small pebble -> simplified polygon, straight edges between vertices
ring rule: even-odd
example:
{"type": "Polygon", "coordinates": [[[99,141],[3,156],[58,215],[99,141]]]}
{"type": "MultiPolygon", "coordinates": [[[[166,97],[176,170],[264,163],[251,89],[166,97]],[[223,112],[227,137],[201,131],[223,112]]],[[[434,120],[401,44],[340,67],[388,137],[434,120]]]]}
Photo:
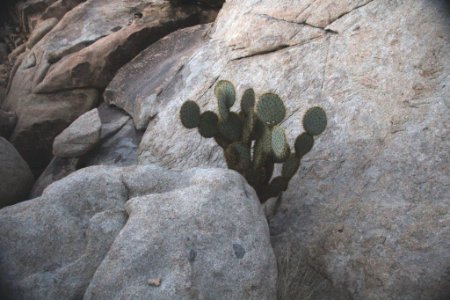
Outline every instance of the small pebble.
{"type": "Polygon", "coordinates": [[[152,278],[147,281],[148,285],[153,286],[160,286],[161,282],[161,278],[152,278]]]}

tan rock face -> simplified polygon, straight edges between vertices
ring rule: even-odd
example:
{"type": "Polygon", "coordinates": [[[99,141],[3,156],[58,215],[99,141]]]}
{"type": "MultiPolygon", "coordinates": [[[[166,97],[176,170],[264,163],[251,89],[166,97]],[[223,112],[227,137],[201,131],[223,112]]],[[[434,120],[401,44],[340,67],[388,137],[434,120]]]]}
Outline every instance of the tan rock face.
{"type": "Polygon", "coordinates": [[[43,37],[58,23],[58,19],[56,18],[51,18],[41,22],[33,31],[27,43],[27,48],[31,49],[39,40],[43,37]]]}
{"type": "Polygon", "coordinates": [[[450,26],[444,1],[338,1],[227,1],[220,13],[209,41],[197,50],[177,75],[177,79],[154,100],[157,115],[149,124],[139,150],[140,163],[152,162],[175,168],[187,168],[195,166],[224,166],[222,151],[213,141],[204,139],[194,130],[187,130],[182,127],[177,114],[182,102],[188,99],[194,100],[204,109],[216,109],[213,87],[216,80],[227,79],[235,83],[239,96],[250,86],[258,93],[275,92],[285,101],[288,116],[284,122],[290,142],[301,132],[301,119],[307,108],[317,105],[324,108],[328,116],[328,127],[318,139],[312,152],[305,157],[298,175],[292,179],[279,214],[272,221],[273,244],[280,259],[287,259],[286,248],[295,247],[289,256],[303,262],[286,280],[298,277],[305,272],[314,273],[317,283],[309,287],[314,299],[329,299],[338,294],[344,299],[393,299],[405,297],[413,299],[435,299],[449,295],[447,275],[450,258],[450,210],[450,125],[448,121],[450,92],[450,26]]]}
{"type": "Polygon", "coordinates": [[[193,6],[172,7],[167,1],[160,0],[144,1],[135,0],[129,1],[90,0],[77,5],[79,1],[28,1],[19,8],[24,15],[26,26],[31,29],[36,28],[29,42],[30,50],[22,49],[13,55],[18,58],[12,72],[7,95],[0,108],[15,112],[18,118],[18,124],[13,132],[12,143],[29,163],[35,174],[39,174],[50,161],[53,138],[79,116],[98,104],[98,90],[104,89],[119,68],[134,57],[145,47],[178,28],[210,21],[214,16],[213,10],[206,10],[193,6]],[[55,21],[60,17],[62,7],[73,8],[54,26],[55,21]],[[45,9],[46,13],[42,17],[45,21],[37,22],[45,9]],[[54,19],[50,18],[52,6],[55,11],[54,19]]]}

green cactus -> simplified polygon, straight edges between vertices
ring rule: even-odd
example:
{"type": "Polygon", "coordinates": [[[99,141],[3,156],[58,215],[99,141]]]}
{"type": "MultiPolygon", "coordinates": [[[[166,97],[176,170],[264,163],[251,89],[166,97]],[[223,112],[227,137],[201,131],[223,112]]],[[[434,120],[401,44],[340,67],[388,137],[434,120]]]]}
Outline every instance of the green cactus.
{"type": "Polygon", "coordinates": [[[218,126],[220,134],[228,140],[232,142],[235,142],[240,140],[241,139],[242,129],[243,125],[239,115],[233,112],[230,112],[227,120],[225,121],[219,121],[218,126]]]}
{"type": "Polygon", "coordinates": [[[247,89],[242,96],[240,105],[241,111],[237,113],[230,111],[236,99],[236,92],[232,83],[223,79],[216,84],[214,91],[217,99],[218,109],[218,115],[210,110],[201,114],[198,105],[194,102],[189,100],[184,103],[179,111],[182,124],[187,128],[193,128],[198,127],[199,133],[204,137],[209,138],[213,137],[218,144],[223,148],[225,159],[229,168],[241,173],[255,190],[262,203],[271,197],[277,197],[288,188],[288,183],[298,170],[303,156],[311,150],[314,144],[314,136],[323,132],[327,124],[326,113],[319,107],[314,107],[308,110],[303,119],[304,132],[296,138],[294,146],[295,153],[291,153],[284,129],[279,125],[283,120],[286,114],[286,108],[278,95],[271,93],[262,94],[255,104],[255,93],[253,89],[247,89]],[[271,180],[275,163],[283,163],[281,170],[281,175],[271,180]]]}
{"type": "Polygon", "coordinates": [[[254,90],[250,88],[251,89],[247,89],[244,93],[241,100],[241,111],[244,112],[245,115],[249,115],[254,109],[255,103],[255,95],[254,90]]]}
{"type": "Polygon", "coordinates": [[[198,127],[199,132],[203,137],[207,138],[211,138],[217,135],[218,131],[219,131],[218,126],[218,117],[214,112],[210,111],[203,112],[200,116],[198,127]]]}
{"type": "Polygon", "coordinates": [[[305,131],[314,136],[317,135],[321,134],[325,129],[327,124],[327,120],[325,111],[320,107],[315,107],[308,109],[308,110],[305,114],[303,120],[303,126],[305,130],[305,131]]]}
{"type": "Polygon", "coordinates": [[[281,176],[289,180],[293,177],[299,168],[300,164],[300,160],[295,154],[291,154],[287,160],[283,163],[281,176]]]}
{"type": "Polygon", "coordinates": [[[256,113],[259,119],[266,125],[271,127],[279,123],[283,120],[285,116],[286,110],[282,101],[277,94],[270,93],[262,94],[256,104],[256,113]]]}
{"type": "Polygon", "coordinates": [[[218,102],[219,114],[222,121],[227,121],[230,112],[230,108],[234,105],[236,97],[235,88],[231,82],[224,80],[220,80],[216,85],[214,91],[218,102]]]}
{"type": "Polygon", "coordinates": [[[276,177],[270,182],[269,189],[269,197],[275,197],[282,193],[282,192],[287,190],[289,181],[289,179],[279,176],[280,177],[276,177]]]}
{"type": "Polygon", "coordinates": [[[224,154],[229,168],[239,171],[244,171],[250,168],[251,164],[251,155],[249,147],[243,143],[239,142],[236,142],[229,145],[226,149],[224,154]]]}
{"type": "Polygon", "coordinates": [[[262,168],[264,164],[265,161],[267,160],[271,153],[272,149],[272,129],[266,126],[262,128],[262,133],[261,137],[256,140],[254,150],[254,165],[256,169],[262,168]]]}
{"type": "Polygon", "coordinates": [[[250,145],[252,140],[252,135],[254,131],[256,118],[255,114],[253,110],[249,110],[247,114],[243,116],[243,123],[242,140],[244,144],[250,145]]]}
{"type": "Polygon", "coordinates": [[[272,150],[276,160],[282,162],[286,160],[290,153],[290,151],[285,134],[284,128],[280,126],[275,126],[272,130],[271,144],[272,150]]]}
{"type": "Polygon", "coordinates": [[[197,127],[199,123],[200,119],[200,109],[198,105],[193,101],[191,100],[187,100],[189,101],[184,102],[180,110],[180,118],[183,125],[185,127],[189,129],[197,127]]]}
{"type": "Polygon", "coordinates": [[[303,133],[297,137],[294,145],[296,153],[296,156],[300,159],[307,153],[311,150],[314,144],[314,140],[313,136],[307,133],[303,133]]]}

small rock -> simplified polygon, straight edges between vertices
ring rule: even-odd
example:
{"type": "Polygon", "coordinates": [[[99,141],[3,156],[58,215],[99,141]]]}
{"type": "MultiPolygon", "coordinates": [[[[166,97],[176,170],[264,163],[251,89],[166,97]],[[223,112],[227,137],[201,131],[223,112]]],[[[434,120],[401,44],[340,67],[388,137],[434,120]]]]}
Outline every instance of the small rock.
{"type": "Polygon", "coordinates": [[[152,286],[156,286],[156,287],[160,286],[161,282],[161,279],[159,278],[152,278],[147,281],[148,285],[152,286]]]}
{"type": "Polygon", "coordinates": [[[36,64],[36,58],[35,54],[31,52],[24,58],[23,62],[20,66],[21,69],[27,69],[35,66],[36,64]]]}
{"type": "Polygon", "coordinates": [[[59,135],[55,139],[53,145],[53,155],[61,157],[78,157],[86,153],[94,147],[99,142],[101,133],[101,121],[97,110],[96,108],[84,114],[77,119],[59,135]]]}

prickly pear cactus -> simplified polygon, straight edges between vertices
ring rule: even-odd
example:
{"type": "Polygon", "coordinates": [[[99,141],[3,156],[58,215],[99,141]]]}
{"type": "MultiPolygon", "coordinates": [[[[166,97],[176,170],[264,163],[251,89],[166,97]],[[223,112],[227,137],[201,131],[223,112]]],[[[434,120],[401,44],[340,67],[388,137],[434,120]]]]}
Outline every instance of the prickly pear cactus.
{"type": "Polygon", "coordinates": [[[206,138],[213,138],[223,148],[225,159],[229,168],[235,170],[243,175],[247,181],[256,191],[262,203],[272,197],[279,197],[282,192],[287,190],[290,179],[295,175],[299,168],[302,159],[312,148],[314,144],[314,137],[320,134],[325,130],[327,123],[326,113],[321,107],[312,107],[306,112],[302,122],[305,132],[299,135],[295,140],[294,147],[295,152],[291,152],[284,128],[280,124],[286,116],[286,109],[280,97],[273,93],[262,94],[256,102],[255,90],[247,89],[242,95],[239,114],[230,110],[236,101],[236,91],[232,83],[222,79],[216,85],[214,91],[217,100],[218,114],[211,111],[200,113],[200,107],[193,101],[189,100],[183,103],[180,109],[180,117],[182,125],[189,129],[197,127],[200,134],[206,138]],[[275,163],[282,163],[281,174],[272,179],[275,163]]]}

